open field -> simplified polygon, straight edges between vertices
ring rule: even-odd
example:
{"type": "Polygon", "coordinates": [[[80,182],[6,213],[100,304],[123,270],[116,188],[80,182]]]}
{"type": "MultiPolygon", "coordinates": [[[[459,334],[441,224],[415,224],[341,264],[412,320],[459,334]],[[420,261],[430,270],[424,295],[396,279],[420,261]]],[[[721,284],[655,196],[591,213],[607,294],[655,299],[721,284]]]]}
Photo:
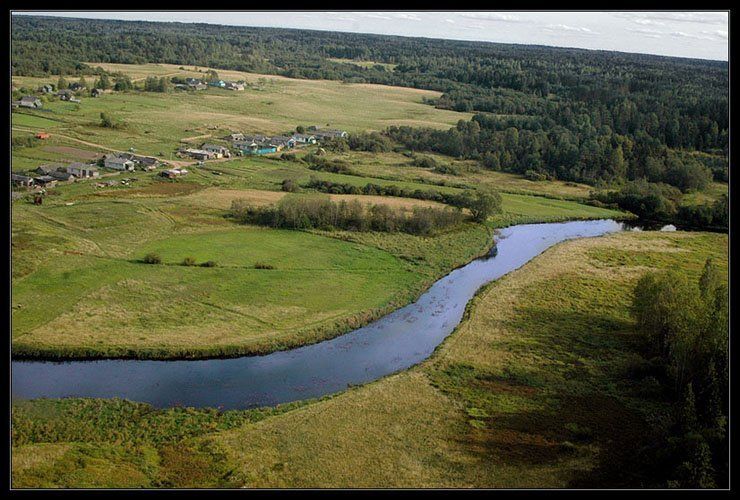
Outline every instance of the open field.
{"type": "Polygon", "coordinates": [[[640,486],[640,473],[629,466],[652,420],[668,409],[661,395],[642,391],[644,381],[632,377],[630,367],[642,362],[628,309],[632,287],[641,274],[651,269],[679,268],[694,280],[700,274],[705,258],[712,256],[724,272],[727,267],[727,235],[706,233],[667,233],[646,232],[620,234],[561,243],[518,270],[485,288],[472,302],[465,320],[428,361],[410,370],[329,398],[262,411],[154,410],[145,405],[114,400],[40,400],[13,405],[14,486],[131,485],[310,487],[314,486],[487,487],[640,486]]]}
{"type": "MultiPolygon", "coordinates": [[[[439,93],[407,88],[360,84],[345,84],[335,81],[302,80],[225,71],[219,71],[221,78],[246,80],[251,85],[244,91],[231,91],[210,87],[204,91],[192,92],[150,93],[141,92],[107,93],[98,98],[83,98],[81,105],[53,100],[45,103],[42,111],[13,113],[12,126],[27,126],[49,131],[63,129],[67,135],[123,150],[133,147],[142,153],[168,156],[184,138],[211,135],[218,137],[234,132],[275,134],[293,131],[298,124],[328,126],[354,131],[373,129],[380,130],[394,124],[448,128],[461,119],[470,119],[470,114],[437,109],[422,103],[422,97],[437,97],[439,93]],[[107,129],[98,126],[101,111],[125,122],[125,128],[119,130],[107,129]]],[[[204,76],[197,72],[179,70],[176,65],[101,65],[107,69],[124,72],[135,79],[150,76],[204,76]]],[[[51,80],[27,77],[13,77],[16,84],[36,87],[51,80]]]]}

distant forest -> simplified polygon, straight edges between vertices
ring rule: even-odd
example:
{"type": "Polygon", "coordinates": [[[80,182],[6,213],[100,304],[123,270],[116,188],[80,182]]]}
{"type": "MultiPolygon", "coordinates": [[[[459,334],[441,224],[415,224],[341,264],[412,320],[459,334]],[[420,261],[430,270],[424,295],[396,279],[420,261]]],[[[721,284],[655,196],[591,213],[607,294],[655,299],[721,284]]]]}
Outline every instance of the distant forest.
{"type": "Polygon", "coordinates": [[[729,79],[727,62],[686,59],[602,51],[286,29],[235,27],[199,24],[138,22],[13,16],[11,37],[12,75],[36,76],[52,74],[78,75],[99,73],[81,61],[121,63],[168,63],[192,66],[205,66],[310,79],[325,79],[404,86],[440,91],[443,96],[428,103],[437,107],[476,113],[473,119],[445,132],[404,128],[390,130],[385,133],[411,149],[436,151],[454,156],[479,160],[486,168],[515,172],[535,178],[554,178],[593,184],[643,180],[668,184],[684,192],[704,188],[712,179],[726,181],[728,176],[729,79]],[[379,64],[364,67],[330,59],[351,59],[396,65],[391,67],[379,64]]]}

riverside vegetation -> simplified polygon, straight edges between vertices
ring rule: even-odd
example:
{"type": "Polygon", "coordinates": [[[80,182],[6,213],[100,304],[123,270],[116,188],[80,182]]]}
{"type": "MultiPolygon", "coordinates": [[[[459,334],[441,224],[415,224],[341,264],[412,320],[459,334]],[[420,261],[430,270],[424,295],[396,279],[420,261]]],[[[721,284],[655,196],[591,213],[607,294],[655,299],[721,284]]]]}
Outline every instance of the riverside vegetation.
{"type": "Polygon", "coordinates": [[[14,487],[395,486],[575,487],[644,486],[722,487],[727,485],[726,289],[729,161],[726,63],[564,49],[274,29],[20,17],[11,21],[13,100],[51,82],[62,88],[74,81],[107,91],[76,104],[42,95],[43,109],[12,112],[12,169],[29,170],[47,162],[97,161],[105,152],[130,150],[171,162],[178,147],[216,141],[233,132],[287,134],[315,123],[348,130],[349,138],[264,157],[245,157],[190,166],[188,176],[168,181],[150,172],[125,173],[130,182],[99,188],[89,181],[48,188],[40,206],[18,189],[12,207],[12,355],[58,359],[74,357],[192,358],[263,353],[314,343],[357,327],[411,301],[439,277],[489,250],[494,229],[517,223],[632,217],[708,232],[626,233],[561,244],[481,291],[469,305],[465,320],[429,359],[414,368],[331,397],[248,411],[181,408],[159,410],[137,402],[71,398],[12,403],[12,479],[14,487]],[[244,80],[247,90],[174,91],[173,85],[187,78],[244,80]]]}

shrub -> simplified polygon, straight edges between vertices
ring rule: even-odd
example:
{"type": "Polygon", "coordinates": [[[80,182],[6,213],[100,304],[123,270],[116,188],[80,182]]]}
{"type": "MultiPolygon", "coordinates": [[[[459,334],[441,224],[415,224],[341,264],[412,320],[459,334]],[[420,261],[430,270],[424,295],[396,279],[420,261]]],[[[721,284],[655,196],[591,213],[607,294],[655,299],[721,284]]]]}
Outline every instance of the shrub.
{"type": "Polygon", "coordinates": [[[202,267],[216,267],[217,265],[215,261],[213,261],[209,260],[199,265],[202,267]]]}
{"type": "Polygon", "coordinates": [[[195,266],[196,264],[196,262],[194,258],[192,257],[185,257],[182,262],[181,265],[186,266],[195,266]]]}
{"type": "Polygon", "coordinates": [[[160,256],[156,253],[149,253],[141,260],[145,263],[150,264],[161,264],[162,261],[160,256]]]}
{"type": "Polygon", "coordinates": [[[275,266],[265,263],[261,262],[257,262],[253,265],[255,269],[264,269],[268,270],[275,269],[275,266]]]}
{"type": "Polygon", "coordinates": [[[285,192],[296,192],[298,189],[298,185],[293,180],[289,179],[284,179],[281,186],[281,190],[285,192]]]}

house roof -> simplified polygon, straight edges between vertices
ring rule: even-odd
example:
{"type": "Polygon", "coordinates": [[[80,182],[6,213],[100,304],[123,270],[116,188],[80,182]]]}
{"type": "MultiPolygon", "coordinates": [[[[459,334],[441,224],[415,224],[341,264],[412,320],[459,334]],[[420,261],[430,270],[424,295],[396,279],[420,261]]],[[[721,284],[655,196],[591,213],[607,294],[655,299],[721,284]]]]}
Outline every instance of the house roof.
{"type": "Polygon", "coordinates": [[[210,144],[206,143],[208,144],[203,144],[202,149],[205,150],[206,148],[213,149],[228,149],[224,146],[223,146],[215,144],[210,144]]]}
{"type": "Polygon", "coordinates": [[[20,101],[20,102],[27,103],[32,103],[39,100],[37,97],[33,96],[23,96],[20,101]]]}

